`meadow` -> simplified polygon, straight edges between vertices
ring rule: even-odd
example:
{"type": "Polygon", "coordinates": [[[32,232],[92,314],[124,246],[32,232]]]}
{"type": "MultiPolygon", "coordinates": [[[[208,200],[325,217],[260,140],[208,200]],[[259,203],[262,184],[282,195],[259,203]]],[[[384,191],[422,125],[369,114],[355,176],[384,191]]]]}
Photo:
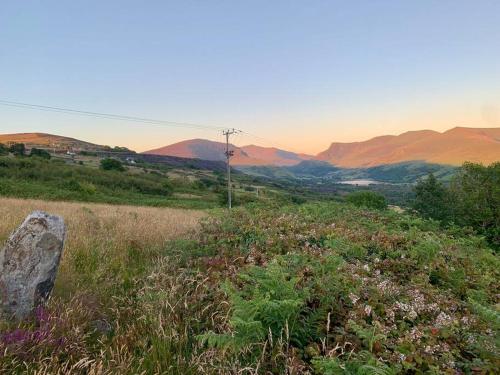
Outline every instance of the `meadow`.
{"type": "Polygon", "coordinates": [[[154,208],[1,199],[0,213],[4,219],[0,228],[0,238],[4,239],[29,211],[36,208],[63,215],[68,223],[68,238],[53,295],[46,306],[37,310],[32,318],[22,323],[2,323],[0,373],[66,374],[301,374],[494,373],[498,367],[499,291],[499,262],[485,239],[461,228],[449,227],[444,229],[436,222],[386,210],[370,210],[343,203],[327,202],[267,207],[249,205],[235,209],[230,216],[225,210],[207,212],[154,208]]]}

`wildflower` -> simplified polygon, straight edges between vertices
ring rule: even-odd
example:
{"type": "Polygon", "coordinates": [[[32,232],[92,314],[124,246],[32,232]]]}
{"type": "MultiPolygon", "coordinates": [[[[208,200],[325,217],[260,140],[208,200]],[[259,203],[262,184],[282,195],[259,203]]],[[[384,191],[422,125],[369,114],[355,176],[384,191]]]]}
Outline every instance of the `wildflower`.
{"type": "Polygon", "coordinates": [[[357,296],[351,292],[349,295],[350,301],[351,299],[352,304],[356,304],[356,302],[361,298],[357,296]]]}
{"type": "Polygon", "coordinates": [[[370,316],[372,311],[372,307],[369,305],[365,305],[364,310],[365,314],[368,316],[370,316]]]}
{"type": "Polygon", "coordinates": [[[439,328],[451,325],[453,321],[453,318],[449,315],[443,312],[441,312],[437,317],[434,323],[435,326],[439,328]]]}
{"type": "Polygon", "coordinates": [[[415,327],[411,330],[410,335],[411,339],[414,341],[419,341],[423,334],[417,327],[415,327]]]}

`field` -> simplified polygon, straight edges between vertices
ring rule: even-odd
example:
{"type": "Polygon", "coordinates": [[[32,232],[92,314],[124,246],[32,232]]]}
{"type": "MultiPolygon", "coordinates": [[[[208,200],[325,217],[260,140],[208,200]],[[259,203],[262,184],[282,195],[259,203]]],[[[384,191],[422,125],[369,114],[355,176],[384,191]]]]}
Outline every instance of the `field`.
{"type": "Polygon", "coordinates": [[[224,211],[207,213],[169,209],[1,199],[0,238],[4,239],[31,209],[39,208],[63,215],[68,223],[68,239],[52,298],[45,307],[37,310],[33,318],[20,324],[2,322],[0,372],[46,374],[68,373],[83,374],[306,374],[493,373],[498,366],[499,290],[499,262],[484,239],[457,228],[442,229],[437,223],[386,210],[375,211],[360,209],[345,203],[318,203],[262,208],[238,208],[230,216],[224,211]]]}

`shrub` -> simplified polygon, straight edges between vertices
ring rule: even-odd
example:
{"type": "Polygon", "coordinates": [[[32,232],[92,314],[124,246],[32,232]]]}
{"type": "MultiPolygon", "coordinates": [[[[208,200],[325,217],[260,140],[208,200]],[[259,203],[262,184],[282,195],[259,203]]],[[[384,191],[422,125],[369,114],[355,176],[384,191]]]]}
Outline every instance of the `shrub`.
{"type": "Polygon", "coordinates": [[[358,191],[350,193],[346,196],[346,200],[350,203],[356,205],[354,206],[376,209],[384,209],[387,207],[387,203],[385,197],[380,194],[370,191],[358,191]]]}
{"type": "Polygon", "coordinates": [[[270,335],[275,338],[288,336],[292,341],[299,341],[301,332],[300,313],[305,304],[308,293],[307,288],[298,288],[298,283],[300,279],[291,273],[287,266],[277,259],[266,268],[254,267],[239,275],[243,287],[239,289],[227,283],[224,289],[228,295],[233,309],[230,324],[234,332],[230,334],[222,334],[208,333],[199,337],[206,342],[211,346],[226,348],[235,351],[250,349],[270,335]]]}
{"type": "Polygon", "coordinates": [[[100,161],[100,168],[108,171],[112,170],[117,171],[121,171],[119,172],[125,171],[125,167],[123,166],[122,162],[116,159],[110,158],[105,158],[100,161]]]}
{"type": "Polygon", "coordinates": [[[415,194],[415,198],[411,205],[422,217],[429,218],[446,222],[450,221],[451,217],[450,201],[450,197],[449,193],[442,183],[439,182],[431,172],[426,179],[419,180],[414,189],[415,194]]]}
{"type": "Polygon", "coordinates": [[[453,223],[463,227],[470,227],[479,233],[485,236],[495,249],[500,249],[500,161],[489,166],[472,163],[464,163],[459,172],[453,179],[449,187],[443,186],[431,173],[426,180],[419,181],[415,188],[416,196],[412,206],[422,217],[434,219],[446,224],[453,223]]]}
{"type": "Polygon", "coordinates": [[[50,153],[45,150],[36,148],[32,148],[30,154],[30,156],[34,156],[39,157],[45,159],[50,159],[51,157],[50,153]]]}
{"type": "Polygon", "coordinates": [[[454,221],[459,225],[472,227],[485,236],[496,249],[500,249],[500,161],[487,166],[471,163],[464,163],[460,171],[452,182],[451,187],[452,205],[454,216],[454,221]]]}
{"type": "Polygon", "coordinates": [[[15,143],[10,146],[9,151],[15,155],[16,156],[24,156],[25,154],[25,145],[22,143],[15,143]]]}

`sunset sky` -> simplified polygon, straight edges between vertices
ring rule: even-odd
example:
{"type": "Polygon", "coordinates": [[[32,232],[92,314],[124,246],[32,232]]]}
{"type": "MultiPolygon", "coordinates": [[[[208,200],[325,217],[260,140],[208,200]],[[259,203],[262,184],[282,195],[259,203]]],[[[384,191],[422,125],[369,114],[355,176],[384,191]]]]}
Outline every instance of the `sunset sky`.
{"type": "MultiPolygon", "coordinates": [[[[339,1],[217,0],[179,1],[77,0],[65,1],[3,0],[0,4],[0,100],[6,100],[207,125],[239,128],[263,138],[240,135],[234,139],[237,145],[254,143],[310,153],[323,151],[334,141],[357,141],[384,134],[398,134],[409,130],[424,129],[444,130],[457,126],[500,127],[500,0],[339,1]]],[[[69,136],[101,144],[120,145],[142,151],[189,138],[204,138],[223,141],[217,131],[166,127],[4,107],[0,105],[0,133],[43,132],[69,136]]]]}

